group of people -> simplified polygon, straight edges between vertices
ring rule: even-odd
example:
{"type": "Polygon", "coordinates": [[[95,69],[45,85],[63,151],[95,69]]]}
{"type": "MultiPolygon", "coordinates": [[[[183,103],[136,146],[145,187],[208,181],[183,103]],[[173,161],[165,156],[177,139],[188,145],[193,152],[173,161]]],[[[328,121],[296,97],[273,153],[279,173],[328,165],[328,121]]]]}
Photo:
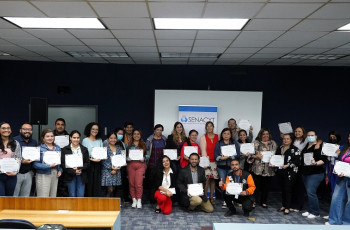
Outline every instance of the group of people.
{"type": "MultiPolygon", "coordinates": [[[[55,121],[55,130],[48,129],[42,130],[40,144],[40,162],[21,158],[21,146],[38,146],[36,141],[32,139],[32,124],[23,122],[18,136],[12,138],[11,124],[4,122],[0,123],[0,158],[13,158],[20,159],[21,165],[18,173],[14,172],[0,173],[0,196],[30,196],[34,171],[36,192],[37,197],[55,197],[60,186],[67,187],[69,197],[115,197],[121,197],[125,203],[130,202],[133,208],[142,208],[142,198],[148,198],[156,203],[155,213],[171,214],[173,202],[177,202],[187,211],[202,210],[206,212],[213,212],[214,196],[216,185],[220,188],[220,194],[224,201],[223,208],[227,208],[226,217],[236,214],[235,202],[242,204],[243,215],[247,217],[257,204],[264,208],[268,208],[268,197],[271,178],[276,175],[280,180],[282,195],[281,207],[277,210],[287,215],[292,211],[299,211],[303,209],[305,190],[308,197],[308,210],[301,215],[313,220],[320,215],[317,193],[317,189],[326,176],[332,187],[332,199],[329,215],[329,224],[350,224],[350,178],[334,174],[333,170],[335,159],[322,154],[322,140],[318,139],[316,131],[312,130],[307,131],[302,127],[295,128],[293,133],[281,134],[283,144],[278,146],[268,129],[262,128],[253,142],[252,127],[248,131],[238,128],[235,119],[228,120],[228,126],[221,131],[220,136],[214,133],[214,124],[210,121],[205,124],[205,135],[199,138],[197,130],[189,130],[188,137],[181,122],[176,122],[170,135],[166,137],[162,134],[164,127],[160,124],[155,125],[153,134],[144,141],[141,130],[135,129],[133,123],[127,121],[122,128],[117,128],[107,135],[107,139],[103,142],[100,125],[92,121],[84,129],[85,138],[81,141],[81,133],[75,130],[68,134],[65,130],[65,121],[61,117],[55,121]],[[44,151],[61,151],[61,164],[44,164],[43,159],[44,151]],[[75,168],[66,167],[65,158],[66,154],[82,154],[83,166],[75,168]],[[275,155],[281,155],[284,161],[283,166],[277,167],[263,160],[263,154],[266,150],[275,155]],[[107,147],[107,159],[94,159],[91,155],[92,147],[107,147]],[[112,163],[112,156],[126,153],[127,167],[115,167],[112,163]],[[55,136],[69,135],[70,144],[61,148],[55,144],[55,136]],[[129,152],[134,149],[143,150],[143,159],[133,160],[129,157],[129,152]],[[238,183],[243,190],[234,196],[226,191],[230,185],[238,183]],[[255,148],[253,153],[240,152],[240,145],[252,142],[255,148]],[[193,184],[201,184],[203,192],[194,196],[189,188],[193,184]],[[236,154],[227,157],[223,154],[224,146],[234,146],[236,154]],[[164,153],[164,149],[177,149],[177,159],[171,159],[164,153]],[[209,157],[209,166],[202,168],[199,164],[201,157],[209,157]],[[311,165],[304,165],[304,155],[312,153],[311,165]],[[185,146],[194,146],[197,150],[189,155],[185,153],[185,146]]],[[[350,163],[350,134],[346,143],[337,152],[339,161],[350,163]]],[[[329,143],[340,144],[340,134],[333,130],[329,135],[329,143]]]]}

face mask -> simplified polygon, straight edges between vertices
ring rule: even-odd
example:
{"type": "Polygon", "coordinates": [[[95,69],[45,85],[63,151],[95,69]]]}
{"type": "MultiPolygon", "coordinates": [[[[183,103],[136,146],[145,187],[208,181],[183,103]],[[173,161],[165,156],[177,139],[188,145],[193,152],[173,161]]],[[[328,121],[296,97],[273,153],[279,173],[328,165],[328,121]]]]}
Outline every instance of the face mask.
{"type": "Polygon", "coordinates": [[[337,139],[330,139],[330,143],[335,144],[337,143],[337,139]]]}
{"type": "Polygon", "coordinates": [[[307,136],[308,143],[309,142],[315,142],[316,141],[316,137],[314,136],[307,136]]]}
{"type": "Polygon", "coordinates": [[[123,135],[117,134],[117,138],[120,142],[123,138],[123,135]]]}

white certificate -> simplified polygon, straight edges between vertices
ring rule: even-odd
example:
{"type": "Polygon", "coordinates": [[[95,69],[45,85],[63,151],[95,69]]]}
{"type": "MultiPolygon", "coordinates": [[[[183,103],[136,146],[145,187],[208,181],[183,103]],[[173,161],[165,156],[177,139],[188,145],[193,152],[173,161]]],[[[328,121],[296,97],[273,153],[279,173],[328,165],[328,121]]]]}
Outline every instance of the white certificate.
{"type": "Polygon", "coordinates": [[[237,124],[239,128],[244,130],[248,133],[246,134],[249,134],[249,132],[251,124],[248,120],[239,120],[238,124],[237,124]]]}
{"type": "Polygon", "coordinates": [[[52,165],[50,164],[55,164],[60,165],[61,163],[61,151],[45,151],[47,152],[43,152],[43,163],[45,164],[52,165]]]}
{"type": "Polygon", "coordinates": [[[304,153],[304,165],[307,166],[311,165],[312,163],[311,162],[313,158],[313,153],[304,153]]]}
{"type": "Polygon", "coordinates": [[[65,157],[65,166],[66,168],[83,167],[83,158],[82,154],[66,154],[65,157]]]}
{"type": "Polygon", "coordinates": [[[163,149],[163,154],[169,157],[171,161],[172,160],[177,160],[177,149],[163,149]]]}
{"type": "Polygon", "coordinates": [[[350,179],[350,164],[345,162],[340,161],[336,161],[334,168],[334,173],[335,173],[339,175],[340,174],[344,174],[345,177],[349,177],[350,179]]]}
{"type": "Polygon", "coordinates": [[[130,149],[129,152],[129,158],[132,160],[143,160],[144,156],[143,155],[143,150],[141,149],[130,149]]]}
{"type": "Polygon", "coordinates": [[[113,168],[125,166],[127,165],[126,160],[126,155],[124,154],[117,154],[119,155],[115,155],[111,157],[112,166],[113,168]]]}
{"type": "Polygon", "coordinates": [[[40,161],[40,147],[23,147],[22,150],[22,158],[26,160],[36,161],[40,161]]]}
{"type": "Polygon", "coordinates": [[[322,150],[322,154],[328,156],[332,157],[336,157],[339,155],[335,152],[339,149],[339,146],[335,144],[327,143],[323,143],[322,150]]]}
{"type": "Polygon", "coordinates": [[[254,154],[255,152],[254,143],[245,143],[241,144],[240,148],[240,152],[243,154],[249,153],[250,154],[254,154]]]}
{"type": "Polygon", "coordinates": [[[184,146],[184,155],[188,157],[193,153],[197,153],[198,155],[198,147],[196,146],[184,146]]]}
{"type": "MultiPolygon", "coordinates": [[[[176,194],[176,192],[175,188],[168,188],[168,189],[172,194],[176,194]]],[[[167,194],[165,192],[161,191],[159,192],[162,194],[167,194]]]]}
{"type": "Polygon", "coordinates": [[[91,156],[91,158],[96,159],[107,159],[107,147],[92,147],[91,156]]]}
{"type": "Polygon", "coordinates": [[[19,161],[14,158],[2,158],[4,159],[0,159],[0,169],[1,173],[12,172],[17,172],[19,171],[20,165],[19,161]]]}
{"type": "Polygon", "coordinates": [[[284,134],[293,133],[293,130],[290,122],[286,122],[284,123],[280,123],[278,124],[280,132],[284,134]]]}
{"type": "Polygon", "coordinates": [[[226,146],[221,146],[221,152],[223,156],[235,156],[237,155],[236,150],[236,149],[235,145],[224,145],[226,146]]]}
{"type": "Polygon", "coordinates": [[[282,167],[284,164],[284,159],[282,155],[273,155],[270,160],[270,165],[277,167],[282,167]]]}
{"type": "Polygon", "coordinates": [[[270,151],[262,151],[261,153],[263,157],[262,160],[263,163],[269,163],[272,156],[272,152],[270,151]]]}
{"type": "Polygon", "coordinates": [[[242,191],[242,185],[241,183],[237,183],[231,182],[226,184],[226,193],[230,195],[239,195],[242,191]]]}
{"type": "Polygon", "coordinates": [[[190,196],[200,196],[204,194],[203,188],[203,184],[202,183],[198,183],[196,184],[188,184],[188,192],[190,196]]]}
{"type": "Polygon", "coordinates": [[[205,156],[206,157],[200,157],[199,167],[200,166],[204,168],[205,167],[209,167],[210,165],[209,157],[205,156]]]}
{"type": "Polygon", "coordinates": [[[54,141],[56,145],[57,145],[61,148],[65,147],[65,146],[69,145],[69,135],[63,135],[61,136],[55,136],[55,141],[54,141]]]}

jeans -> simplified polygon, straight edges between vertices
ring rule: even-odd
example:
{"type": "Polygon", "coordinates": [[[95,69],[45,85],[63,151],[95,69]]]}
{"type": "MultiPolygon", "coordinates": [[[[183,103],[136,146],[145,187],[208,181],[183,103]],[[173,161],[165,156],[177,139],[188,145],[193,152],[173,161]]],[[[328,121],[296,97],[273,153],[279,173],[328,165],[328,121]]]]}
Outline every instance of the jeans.
{"type": "MultiPolygon", "coordinates": [[[[227,168],[227,170],[225,169],[217,168],[217,171],[219,176],[219,180],[223,179],[221,180],[225,183],[227,175],[229,171],[227,168]]],[[[224,197],[224,191],[220,191],[222,192],[220,194],[223,199],[224,197]]]]}
{"type": "Polygon", "coordinates": [[[308,212],[316,216],[318,216],[320,215],[319,210],[319,205],[317,193],[317,190],[320,184],[324,178],[324,173],[321,173],[319,174],[303,175],[303,181],[307,192],[308,200],[308,212]]]}
{"type": "Polygon", "coordinates": [[[30,195],[32,184],[33,173],[34,172],[30,171],[24,174],[18,173],[17,176],[17,182],[13,196],[29,197],[30,195]]]}
{"type": "Polygon", "coordinates": [[[83,184],[81,179],[81,175],[75,175],[73,178],[73,180],[69,182],[66,182],[66,184],[68,188],[69,197],[84,197],[85,188],[85,184],[83,184]]]}
{"type": "Polygon", "coordinates": [[[332,198],[329,214],[329,223],[332,225],[350,225],[350,179],[345,177],[337,179],[340,181],[336,184],[335,189],[332,198]]]}
{"type": "Polygon", "coordinates": [[[17,181],[17,176],[9,176],[4,173],[1,173],[0,176],[0,196],[13,196],[15,188],[17,181]]]}

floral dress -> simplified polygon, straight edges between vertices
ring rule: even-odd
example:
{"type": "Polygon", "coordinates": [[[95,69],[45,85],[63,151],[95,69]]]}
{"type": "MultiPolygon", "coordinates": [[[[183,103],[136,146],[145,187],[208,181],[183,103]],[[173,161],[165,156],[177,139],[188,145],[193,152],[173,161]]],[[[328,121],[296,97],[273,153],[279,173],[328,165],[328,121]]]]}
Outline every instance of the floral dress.
{"type": "Polygon", "coordinates": [[[122,185],[121,174],[120,170],[117,170],[116,174],[112,175],[111,173],[112,169],[112,166],[111,157],[115,155],[116,154],[122,154],[122,148],[118,145],[116,145],[116,153],[113,153],[108,144],[107,149],[107,159],[102,161],[101,185],[104,186],[118,186],[122,185]]]}

